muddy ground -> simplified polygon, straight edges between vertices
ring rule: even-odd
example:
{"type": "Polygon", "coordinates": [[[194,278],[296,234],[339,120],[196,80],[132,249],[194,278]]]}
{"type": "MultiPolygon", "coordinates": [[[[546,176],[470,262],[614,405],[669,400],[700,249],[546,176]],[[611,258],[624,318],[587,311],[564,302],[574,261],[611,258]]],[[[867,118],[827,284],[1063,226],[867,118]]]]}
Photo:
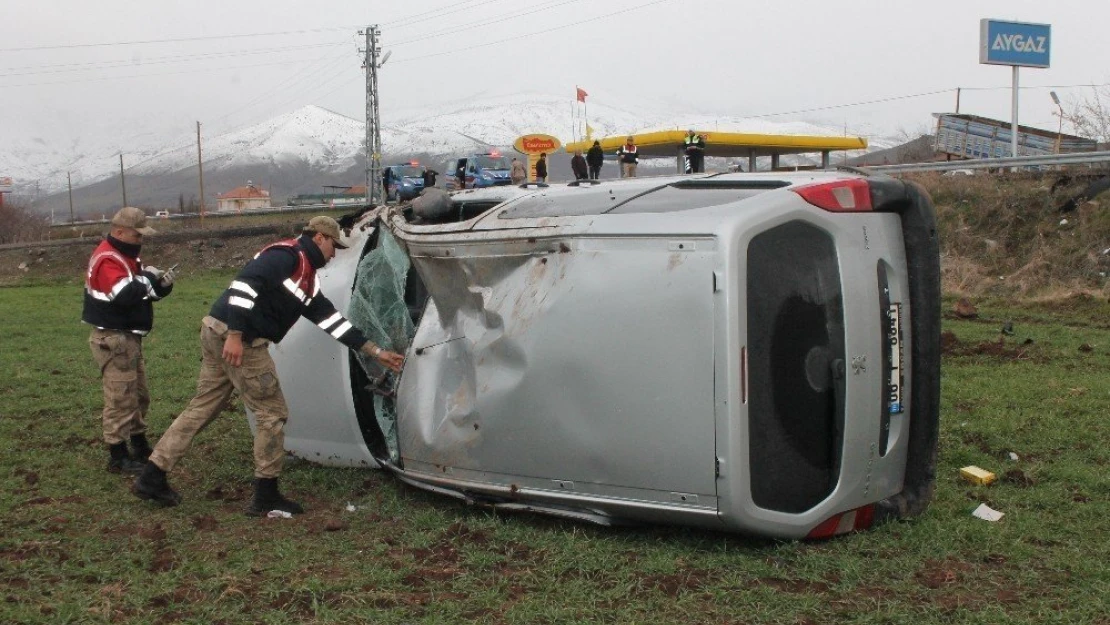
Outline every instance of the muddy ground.
{"type": "MultiPolygon", "coordinates": [[[[144,243],[142,259],[145,264],[164,268],[180,263],[179,274],[210,270],[233,269],[240,267],[264,246],[278,239],[294,236],[296,229],[288,223],[221,229],[184,231],[152,236],[144,243]]],[[[15,286],[26,283],[40,283],[44,281],[82,281],[85,268],[92,251],[102,238],[96,236],[73,241],[60,241],[0,250],[0,286],[15,286]]]]}

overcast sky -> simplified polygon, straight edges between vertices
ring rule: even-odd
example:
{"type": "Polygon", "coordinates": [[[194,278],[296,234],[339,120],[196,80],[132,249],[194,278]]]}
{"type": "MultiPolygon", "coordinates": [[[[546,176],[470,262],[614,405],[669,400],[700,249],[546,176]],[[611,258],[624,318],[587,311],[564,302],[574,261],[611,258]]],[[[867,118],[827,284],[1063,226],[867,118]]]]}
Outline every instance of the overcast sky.
{"type": "MultiPolygon", "coordinates": [[[[311,103],[362,119],[365,94],[358,30],[365,24],[380,24],[382,46],[393,54],[380,73],[381,109],[386,124],[420,107],[434,107],[483,94],[499,95],[522,91],[563,94],[572,102],[576,84],[589,92],[589,101],[621,107],[817,122],[866,136],[928,129],[932,112],[953,110],[961,86],[961,112],[1010,119],[1010,68],[978,64],[979,19],[983,17],[1052,24],[1052,68],[1021,70],[1021,123],[1055,129],[1057,122],[1049,92],[1053,88],[1066,101],[1090,95],[1092,85],[1110,84],[1110,3],[1103,0],[934,0],[930,2],[806,0],[777,2],[737,0],[499,0],[405,2],[378,0],[195,0],[189,3],[112,0],[1,0],[0,85],[0,136],[47,136],[56,141],[123,126],[190,131],[198,119],[213,133],[244,126],[311,103]]],[[[548,132],[566,128],[565,120],[553,120],[548,132]]]]}

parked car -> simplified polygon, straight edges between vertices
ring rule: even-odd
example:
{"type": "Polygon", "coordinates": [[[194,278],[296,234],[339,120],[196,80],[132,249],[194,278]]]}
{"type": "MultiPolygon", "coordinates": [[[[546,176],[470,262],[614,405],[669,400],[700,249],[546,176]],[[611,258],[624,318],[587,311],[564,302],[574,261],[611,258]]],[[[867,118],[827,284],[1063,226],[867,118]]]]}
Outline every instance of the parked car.
{"type": "Polygon", "coordinates": [[[386,191],[388,201],[408,201],[418,196],[424,187],[424,174],[427,169],[416,162],[388,166],[384,169],[389,171],[390,186],[386,191]]]}
{"type": "Polygon", "coordinates": [[[775,537],[820,538],[866,528],[878,521],[923,513],[934,488],[939,413],[939,254],[932,201],[919,186],[892,178],[832,172],[770,172],[626,179],[586,185],[503,187],[453,194],[449,220],[428,223],[397,206],[364,215],[351,230],[349,245],[322,273],[322,290],[376,341],[407,354],[405,369],[396,383],[374,363],[366,363],[303,320],[272,350],[290,406],[286,445],[295,454],[326,465],[382,467],[409,484],[495,508],[533,511],[602,523],[647,522],[682,524],[775,537]]]}
{"type": "Polygon", "coordinates": [[[170,217],[170,212],[167,210],[163,210],[159,211],[156,211],[155,216],[156,218],[167,219],[170,217]]]}
{"type": "Polygon", "coordinates": [[[484,188],[511,184],[510,172],[511,160],[496,150],[485,153],[465,155],[449,159],[444,165],[443,179],[445,189],[459,190],[465,188],[484,188]],[[458,174],[460,170],[465,171],[464,180],[460,181],[458,174]]]}

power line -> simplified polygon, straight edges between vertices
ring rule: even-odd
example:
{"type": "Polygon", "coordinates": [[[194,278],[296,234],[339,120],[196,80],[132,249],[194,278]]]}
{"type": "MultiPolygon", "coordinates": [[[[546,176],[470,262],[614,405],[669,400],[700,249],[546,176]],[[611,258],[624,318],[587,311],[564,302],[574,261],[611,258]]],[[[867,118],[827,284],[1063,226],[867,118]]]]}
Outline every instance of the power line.
{"type": "Polygon", "coordinates": [[[550,2],[546,5],[541,5],[530,10],[515,14],[511,14],[494,20],[480,20],[425,34],[419,37],[393,44],[389,47],[393,48],[437,37],[444,34],[459,33],[463,32],[465,28],[478,25],[486,26],[510,20],[555,8],[557,7],[583,1],[581,0],[564,0],[560,2],[550,2]]]}
{"type": "MultiPolygon", "coordinates": [[[[348,31],[358,29],[360,25],[347,25],[308,29],[246,33],[141,40],[85,43],[81,44],[65,44],[0,48],[0,52],[20,52],[124,46],[193,42],[262,37],[306,34],[337,31],[348,31]]],[[[402,27],[425,21],[413,18],[436,13],[441,16],[468,9],[467,4],[490,4],[503,0],[468,0],[460,4],[456,2],[449,3],[450,9],[434,9],[417,14],[408,16],[387,24],[402,27]]]]}
{"type": "Polygon", "coordinates": [[[312,59],[294,60],[288,60],[245,65],[223,66],[219,67],[198,69],[117,76],[106,76],[82,79],[71,79],[47,82],[26,83],[3,85],[4,89],[19,87],[25,87],[64,84],[68,85],[77,83],[96,82],[107,80],[112,80],[136,78],[144,78],[196,73],[216,72],[230,70],[246,69],[278,65],[285,65],[314,62],[319,60],[334,57],[317,57],[312,59]]]}
{"type": "Polygon", "coordinates": [[[443,7],[404,17],[394,21],[385,23],[380,26],[385,27],[391,27],[395,29],[403,28],[428,21],[427,19],[416,19],[430,14],[435,13],[435,17],[440,17],[449,15],[463,11],[480,8],[481,6],[494,4],[505,0],[469,0],[459,3],[449,3],[450,9],[444,9],[443,7]],[[479,6],[467,6],[475,4],[479,6]]]}
{"type": "Polygon", "coordinates": [[[84,71],[89,71],[146,65],[168,64],[177,62],[200,61],[213,59],[262,54],[347,45],[346,41],[298,46],[288,46],[234,51],[160,57],[142,61],[122,60],[111,60],[82,63],[75,63],[7,68],[0,71],[27,69],[45,69],[49,71],[20,72],[5,74],[0,74],[0,77],[23,76],[84,71]],[[50,68],[71,68],[69,69],[48,69],[50,68]]]}
{"type": "Polygon", "coordinates": [[[469,50],[480,48],[548,33],[583,24],[601,20],[621,14],[650,7],[671,0],[657,0],[645,4],[571,23],[562,25],[503,39],[421,56],[397,60],[395,64],[415,61],[447,55],[469,50]]]}
{"type": "Polygon", "coordinates": [[[342,26],[300,30],[233,34],[144,40],[111,42],[105,42],[24,47],[6,48],[0,48],[0,52],[14,52],[105,47],[189,42],[274,36],[314,33],[354,29],[358,26],[342,26]]]}
{"type": "Polygon", "coordinates": [[[760,118],[813,112],[882,103],[900,100],[909,99],[951,92],[956,88],[949,88],[935,91],[898,96],[894,96],[859,102],[841,104],[779,112],[754,115],[746,115],[743,117],[760,118]]]}
{"type": "Polygon", "coordinates": [[[347,58],[347,53],[334,57],[326,57],[322,60],[332,59],[332,63],[312,63],[273,86],[269,90],[257,95],[249,101],[226,113],[209,121],[210,124],[226,119],[281,91],[286,90],[311,77],[317,77],[321,73],[347,58]]]}

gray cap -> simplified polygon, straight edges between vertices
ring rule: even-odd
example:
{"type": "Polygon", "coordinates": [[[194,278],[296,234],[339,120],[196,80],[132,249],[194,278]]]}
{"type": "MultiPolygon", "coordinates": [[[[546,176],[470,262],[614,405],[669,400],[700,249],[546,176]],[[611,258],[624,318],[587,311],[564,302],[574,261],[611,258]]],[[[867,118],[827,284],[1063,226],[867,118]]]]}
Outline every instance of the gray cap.
{"type": "Polygon", "coordinates": [[[111,221],[112,226],[129,228],[137,231],[143,235],[152,235],[156,233],[155,229],[146,226],[146,215],[141,209],[134,207],[125,207],[116,212],[111,221]]]}
{"type": "Polygon", "coordinates": [[[323,234],[331,238],[334,242],[336,247],[340,249],[346,249],[349,247],[341,241],[341,232],[338,224],[333,218],[326,216],[316,216],[309,220],[303,231],[305,233],[318,233],[323,234]]]}

